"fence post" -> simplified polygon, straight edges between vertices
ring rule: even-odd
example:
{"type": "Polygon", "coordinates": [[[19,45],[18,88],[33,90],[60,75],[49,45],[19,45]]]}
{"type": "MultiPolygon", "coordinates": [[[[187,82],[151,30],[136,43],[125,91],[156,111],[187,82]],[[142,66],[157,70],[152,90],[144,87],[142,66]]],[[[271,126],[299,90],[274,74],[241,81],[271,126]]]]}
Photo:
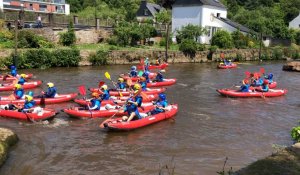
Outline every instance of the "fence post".
{"type": "Polygon", "coordinates": [[[54,17],[53,13],[49,13],[48,15],[49,27],[53,27],[54,22],[54,18],[53,15],[54,17]]]}
{"type": "Polygon", "coordinates": [[[100,19],[98,18],[96,18],[96,30],[99,30],[100,28],[100,19]]]}
{"type": "Polygon", "coordinates": [[[78,24],[78,16],[74,15],[73,17],[73,21],[74,25],[77,24],[78,24]]]}

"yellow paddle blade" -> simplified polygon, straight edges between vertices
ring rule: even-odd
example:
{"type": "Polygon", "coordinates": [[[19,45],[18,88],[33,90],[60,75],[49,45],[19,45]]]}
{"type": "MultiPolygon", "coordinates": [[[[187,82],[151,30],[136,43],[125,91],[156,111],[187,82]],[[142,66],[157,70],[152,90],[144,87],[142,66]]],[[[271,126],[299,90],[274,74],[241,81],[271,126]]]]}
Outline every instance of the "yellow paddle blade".
{"type": "Polygon", "coordinates": [[[123,95],[120,91],[119,93],[120,97],[123,97],[123,95]]]}
{"type": "Polygon", "coordinates": [[[107,79],[111,80],[110,74],[108,72],[104,72],[106,73],[104,74],[107,79]]]}

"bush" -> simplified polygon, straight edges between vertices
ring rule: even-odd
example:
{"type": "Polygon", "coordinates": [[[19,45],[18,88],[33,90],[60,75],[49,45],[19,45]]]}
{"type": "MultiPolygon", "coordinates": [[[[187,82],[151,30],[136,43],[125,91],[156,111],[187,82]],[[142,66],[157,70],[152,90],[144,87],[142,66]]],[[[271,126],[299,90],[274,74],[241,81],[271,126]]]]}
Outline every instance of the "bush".
{"type": "Polygon", "coordinates": [[[54,46],[54,44],[50,42],[45,38],[41,36],[37,35],[32,31],[28,30],[20,30],[18,34],[18,47],[21,48],[53,48],[54,46]]]}
{"type": "Polygon", "coordinates": [[[118,44],[118,40],[117,36],[114,36],[110,37],[107,41],[108,44],[117,46],[118,44]]]}
{"type": "Polygon", "coordinates": [[[73,22],[70,21],[68,28],[68,31],[64,33],[61,33],[59,34],[60,36],[59,42],[63,45],[65,46],[69,46],[73,45],[76,41],[76,37],[74,29],[73,22]]]}
{"type": "Polygon", "coordinates": [[[197,49],[195,50],[200,51],[204,51],[206,48],[204,44],[197,43],[196,46],[197,49]]]}
{"type": "Polygon", "coordinates": [[[185,55],[189,55],[190,57],[194,57],[197,50],[197,43],[192,39],[186,39],[182,40],[182,41],[179,46],[179,50],[183,52],[185,55]]]}
{"type": "Polygon", "coordinates": [[[92,64],[93,65],[106,65],[107,63],[108,51],[104,50],[99,50],[95,53],[97,54],[91,54],[88,59],[89,59],[89,60],[92,64]]]}
{"type": "MultiPolygon", "coordinates": [[[[43,69],[53,67],[63,67],[78,66],[79,62],[81,59],[79,50],[73,49],[60,49],[52,51],[51,51],[44,49],[32,49],[22,53],[20,53],[17,58],[18,67],[21,68],[25,69],[32,68],[41,68],[43,69]]],[[[12,54],[9,59],[9,63],[12,62],[13,58],[14,55],[12,54]]]]}
{"type": "Polygon", "coordinates": [[[274,59],[278,60],[283,59],[283,54],[284,56],[282,48],[278,47],[275,47],[272,53],[272,59],[274,59]]]}
{"type": "Polygon", "coordinates": [[[294,141],[299,142],[300,142],[300,126],[296,126],[298,127],[293,127],[291,131],[291,136],[294,141]]]}
{"type": "Polygon", "coordinates": [[[226,31],[222,30],[217,31],[214,35],[213,34],[211,45],[214,45],[219,47],[220,48],[232,48],[233,44],[232,38],[230,34],[226,31]]]}
{"type": "Polygon", "coordinates": [[[297,31],[296,35],[295,36],[295,43],[298,45],[300,45],[300,31],[297,31]]]}
{"type": "Polygon", "coordinates": [[[0,30],[0,42],[5,42],[13,39],[14,36],[13,35],[9,30],[0,30]]]}

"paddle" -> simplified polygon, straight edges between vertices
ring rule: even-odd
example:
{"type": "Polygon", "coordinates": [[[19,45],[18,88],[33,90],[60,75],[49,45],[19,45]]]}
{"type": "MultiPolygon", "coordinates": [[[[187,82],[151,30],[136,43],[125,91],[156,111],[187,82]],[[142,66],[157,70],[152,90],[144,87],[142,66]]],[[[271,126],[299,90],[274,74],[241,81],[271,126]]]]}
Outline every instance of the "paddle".
{"type": "MultiPolygon", "coordinates": [[[[83,98],[86,99],[86,89],[84,85],[82,85],[78,87],[78,89],[81,95],[85,97],[83,98]]],[[[88,109],[91,115],[91,118],[93,118],[92,111],[91,111],[88,103],[87,102],[88,109]]]]}
{"type": "Polygon", "coordinates": [[[111,81],[118,92],[121,98],[122,96],[123,98],[123,95],[118,89],[115,84],[115,83],[111,78],[110,74],[108,72],[104,72],[106,73],[104,74],[106,78],[110,80],[111,81]]]}
{"type": "Polygon", "coordinates": [[[165,69],[167,66],[167,64],[163,64],[160,69],[165,69]]]}
{"type": "Polygon", "coordinates": [[[246,78],[250,78],[251,74],[251,72],[247,71],[245,72],[246,78]]]}
{"type": "Polygon", "coordinates": [[[141,77],[142,77],[143,73],[143,71],[139,71],[138,76],[141,77]]]}

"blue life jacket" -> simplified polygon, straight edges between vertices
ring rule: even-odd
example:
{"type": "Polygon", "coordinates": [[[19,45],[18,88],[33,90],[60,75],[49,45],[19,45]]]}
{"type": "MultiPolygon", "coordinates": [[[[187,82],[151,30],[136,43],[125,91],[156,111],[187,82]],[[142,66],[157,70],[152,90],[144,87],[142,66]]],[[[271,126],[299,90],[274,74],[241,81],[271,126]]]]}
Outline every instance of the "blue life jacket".
{"type": "Polygon", "coordinates": [[[143,99],[142,96],[138,95],[135,97],[135,102],[139,103],[138,104],[138,107],[141,107],[143,99]]]}
{"type": "Polygon", "coordinates": [[[23,97],[24,93],[24,89],[18,89],[14,91],[14,95],[16,99],[21,99],[23,97]]]}
{"type": "Polygon", "coordinates": [[[18,82],[18,84],[25,85],[23,84],[27,81],[22,77],[21,77],[18,82]]]}
{"type": "Polygon", "coordinates": [[[16,77],[17,73],[17,69],[15,68],[13,69],[11,69],[11,75],[15,77],[16,77]]]}
{"type": "Polygon", "coordinates": [[[246,84],[247,85],[242,85],[240,89],[240,92],[249,92],[250,85],[246,84]]]}
{"type": "MultiPolygon", "coordinates": [[[[163,101],[158,101],[157,100],[156,105],[164,108],[168,106],[168,104],[167,100],[161,100],[163,101]]],[[[160,112],[158,113],[164,112],[164,110],[157,107],[156,106],[155,111],[160,112]]]]}
{"type": "Polygon", "coordinates": [[[35,106],[36,102],[34,100],[30,101],[28,101],[26,100],[24,104],[23,110],[24,109],[29,109],[35,106]]]}
{"type": "Polygon", "coordinates": [[[131,70],[130,73],[130,77],[137,77],[138,73],[136,70],[131,70]]]}
{"type": "Polygon", "coordinates": [[[147,83],[150,83],[149,74],[146,70],[142,75],[144,77],[145,77],[147,83]]]}
{"type": "Polygon", "coordinates": [[[125,83],[118,83],[119,89],[125,89],[126,88],[125,83]]]}
{"type": "Polygon", "coordinates": [[[160,73],[158,73],[156,77],[156,81],[159,82],[163,82],[163,75],[160,73]]]}
{"type": "Polygon", "coordinates": [[[94,108],[97,104],[97,108],[92,110],[100,110],[101,105],[101,101],[98,99],[92,99],[91,102],[91,107],[89,108],[94,108]]]}
{"type": "Polygon", "coordinates": [[[264,92],[268,92],[269,88],[270,87],[266,84],[263,84],[262,87],[262,91],[264,92]]]}
{"type": "Polygon", "coordinates": [[[124,112],[127,112],[129,116],[134,112],[135,113],[137,118],[140,119],[142,118],[138,110],[138,107],[134,104],[130,104],[130,103],[126,105],[124,112]]]}
{"type": "Polygon", "coordinates": [[[101,98],[103,100],[109,100],[110,97],[109,90],[104,90],[102,95],[101,98]]]}
{"type": "Polygon", "coordinates": [[[46,98],[54,98],[56,94],[56,90],[57,92],[56,87],[49,87],[46,93],[45,94],[46,98]]]}
{"type": "Polygon", "coordinates": [[[142,91],[146,91],[147,89],[147,83],[145,82],[141,82],[142,91]]]}

